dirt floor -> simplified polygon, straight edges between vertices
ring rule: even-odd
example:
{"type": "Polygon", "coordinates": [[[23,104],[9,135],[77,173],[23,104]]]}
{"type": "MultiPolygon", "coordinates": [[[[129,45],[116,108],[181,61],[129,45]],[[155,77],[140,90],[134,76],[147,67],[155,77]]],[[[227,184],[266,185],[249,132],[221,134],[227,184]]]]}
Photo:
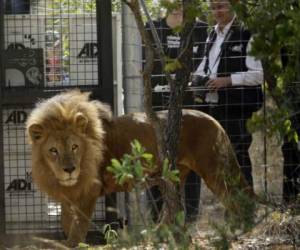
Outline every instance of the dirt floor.
{"type": "MultiPolygon", "coordinates": [[[[300,249],[300,216],[291,218],[287,213],[283,214],[279,212],[273,212],[253,229],[251,232],[237,237],[232,242],[230,249],[235,250],[291,250],[300,249]],[[290,235],[294,231],[294,242],[290,235]]],[[[211,227],[213,222],[220,224],[224,221],[224,209],[218,202],[212,201],[214,203],[202,205],[201,214],[198,221],[193,224],[195,231],[194,235],[192,235],[193,242],[200,246],[200,249],[207,250],[217,249],[210,244],[216,237],[215,232],[211,227]]],[[[35,236],[31,235],[15,236],[4,236],[0,237],[0,250],[38,250],[43,249],[47,250],[54,249],[68,249],[62,243],[63,235],[59,234],[50,236],[46,235],[35,236]]],[[[98,250],[103,249],[103,245],[98,242],[95,246],[91,240],[93,236],[90,235],[88,241],[96,248],[92,248],[98,250]]],[[[141,248],[134,248],[137,249],[152,249],[143,247],[141,248]]]]}
{"type": "Polygon", "coordinates": [[[4,236],[0,236],[0,249],[11,250],[23,250],[48,249],[69,249],[59,242],[56,237],[48,235],[6,235],[4,236]]]}
{"type": "MultiPolygon", "coordinates": [[[[48,249],[70,249],[65,247],[64,243],[65,239],[64,235],[61,233],[57,233],[55,234],[41,234],[29,235],[31,234],[21,235],[12,234],[10,235],[4,235],[0,236],[0,250],[29,250],[34,249],[32,250],[41,249],[45,250],[48,249]]],[[[87,242],[91,245],[99,246],[103,246],[105,242],[102,236],[93,232],[88,234],[87,238],[87,242]]]]}
{"type": "MultiPolygon", "coordinates": [[[[273,211],[262,206],[257,213],[256,219],[257,225],[248,233],[238,235],[231,240],[230,250],[300,250],[300,216],[291,216],[288,209],[284,214],[280,211],[273,211]]],[[[212,245],[212,241],[218,238],[211,226],[214,221],[220,225],[224,220],[224,211],[221,205],[217,203],[216,205],[210,206],[206,206],[196,227],[197,229],[194,238],[201,248],[206,250],[215,249],[212,245]]]]}

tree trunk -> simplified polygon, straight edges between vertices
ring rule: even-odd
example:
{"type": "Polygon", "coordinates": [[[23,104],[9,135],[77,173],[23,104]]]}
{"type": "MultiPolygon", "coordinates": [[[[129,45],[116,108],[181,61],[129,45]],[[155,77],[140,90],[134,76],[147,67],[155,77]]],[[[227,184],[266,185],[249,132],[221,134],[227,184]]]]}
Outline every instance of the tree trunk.
{"type": "MultiPolygon", "coordinates": [[[[177,59],[180,65],[180,68],[176,70],[176,75],[175,80],[171,78],[170,73],[166,72],[166,78],[170,87],[170,100],[168,110],[168,118],[166,124],[161,124],[152,108],[152,95],[151,74],[154,63],[154,57],[155,53],[159,56],[163,69],[165,65],[164,53],[160,45],[160,41],[155,41],[159,45],[155,50],[152,39],[146,31],[141,14],[141,9],[138,0],[130,0],[132,1],[123,0],[131,9],[135,17],[139,31],[146,48],[146,62],[143,73],[144,87],[144,107],[147,117],[154,126],[158,142],[159,154],[161,163],[166,158],[168,158],[170,163],[170,168],[174,170],[177,168],[176,163],[179,137],[180,139],[180,133],[182,113],[183,94],[189,80],[190,75],[192,51],[191,37],[194,20],[189,20],[184,14],[183,29],[181,35],[181,44],[179,57],[177,59]]],[[[165,204],[161,218],[161,221],[168,223],[174,221],[175,216],[178,211],[182,210],[182,206],[181,197],[178,186],[168,180],[164,182],[160,182],[160,186],[165,204]]],[[[192,4],[192,0],[183,0],[184,13],[187,6],[192,4]]],[[[144,9],[147,15],[147,10],[144,9]]],[[[155,32],[154,37],[155,40],[155,32]]]]}

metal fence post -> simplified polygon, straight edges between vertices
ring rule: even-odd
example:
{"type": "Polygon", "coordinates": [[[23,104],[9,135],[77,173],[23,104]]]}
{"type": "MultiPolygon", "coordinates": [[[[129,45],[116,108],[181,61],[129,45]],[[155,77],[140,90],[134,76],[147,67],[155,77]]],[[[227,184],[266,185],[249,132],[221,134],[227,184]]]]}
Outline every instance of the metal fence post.
{"type": "Polygon", "coordinates": [[[4,49],[4,0],[0,0],[0,63],[0,116],[0,234],[4,234],[5,232],[5,196],[4,177],[4,173],[3,140],[3,132],[2,113],[2,86],[4,85],[5,79],[4,62],[3,64],[4,56],[3,57],[4,49]]]}
{"type": "MultiPolygon", "coordinates": [[[[98,75],[99,83],[101,86],[102,91],[99,96],[101,99],[101,101],[108,103],[112,105],[112,110],[114,109],[113,104],[114,103],[113,96],[113,79],[112,46],[112,21],[111,0],[96,0],[97,24],[97,33],[98,51],[99,49],[98,58],[98,75]],[[106,25],[100,25],[104,23],[106,25]],[[108,95],[107,93],[112,93],[108,95]],[[103,93],[106,93],[104,96],[103,93]]],[[[106,210],[105,213],[106,220],[108,223],[113,222],[117,220],[117,214],[114,210],[116,207],[116,194],[112,194],[105,197],[106,210]]]]}
{"type": "Polygon", "coordinates": [[[99,49],[98,58],[98,78],[100,82],[102,88],[100,95],[102,101],[113,105],[113,79],[112,46],[112,19],[111,0],[96,0],[97,25],[97,33],[98,51],[99,49]],[[105,95],[101,94],[105,92],[105,95]]]}

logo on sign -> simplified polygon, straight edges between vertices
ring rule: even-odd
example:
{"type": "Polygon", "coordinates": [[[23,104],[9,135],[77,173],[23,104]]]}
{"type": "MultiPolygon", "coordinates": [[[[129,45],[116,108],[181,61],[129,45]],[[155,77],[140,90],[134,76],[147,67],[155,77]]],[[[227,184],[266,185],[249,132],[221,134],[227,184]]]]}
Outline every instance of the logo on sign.
{"type": "Polygon", "coordinates": [[[10,193],[10,195],[26,195],[26,194],[34,192],[32,189],[32,180],[31,173],[27,172],[26,173],[25,178],[17,178],[12,180],[6,190],[6,191],[10,193]]]}
{"type": "Polygon", "coordinates": [[[85,43],[83,47],[77,56],[80,60],[78,61],[83,62],[93,61],[90,59],[97,59],[98,53],[98,44],[96,43],[85,43]]]}
{"type": "Polygon", "coordinates": [[[11,123],[16,124],[25,123],[25,122],[27,118],[27,113],[25,111],[21,110],[15,110],[11,112],[8,116],[8,117],[5,122],[7,125],[7,123],[11,123]]]}

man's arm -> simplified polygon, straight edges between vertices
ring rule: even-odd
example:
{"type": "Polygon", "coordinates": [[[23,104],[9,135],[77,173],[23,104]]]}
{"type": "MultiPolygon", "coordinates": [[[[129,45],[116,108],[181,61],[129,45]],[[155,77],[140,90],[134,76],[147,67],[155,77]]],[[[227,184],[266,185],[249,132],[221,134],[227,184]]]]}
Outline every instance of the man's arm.
{"type": "Polygon", "coordinates": [[[217,89],[227,87],[234,86],[253,86],[262,85],[264,80],[263,71],[262,65],[260,60],[256,60],[253,56],[249,55],[249,53],[251,50],[252,38],[248,43],[247,47],[246,66],[248,70],[249,71],[232,73],[230,76],[226,77],[218,77],[214,79],[212,79],[207,82],[207,86],[209,90],[214,91],[219,90],[217,89]]]}
{"type": "Polygon", "coordinates": [[[251,50],[252,44],[252,40],[251,38],[247,46],[246,66],[249,70],[245,72],[239,72],[231,74],[231,78],[232,86],[246,85],[247,86],[262,85],[264,80],[262,64],[260,60],[254,59],[256,58],[248,54],[251,50]]]}

